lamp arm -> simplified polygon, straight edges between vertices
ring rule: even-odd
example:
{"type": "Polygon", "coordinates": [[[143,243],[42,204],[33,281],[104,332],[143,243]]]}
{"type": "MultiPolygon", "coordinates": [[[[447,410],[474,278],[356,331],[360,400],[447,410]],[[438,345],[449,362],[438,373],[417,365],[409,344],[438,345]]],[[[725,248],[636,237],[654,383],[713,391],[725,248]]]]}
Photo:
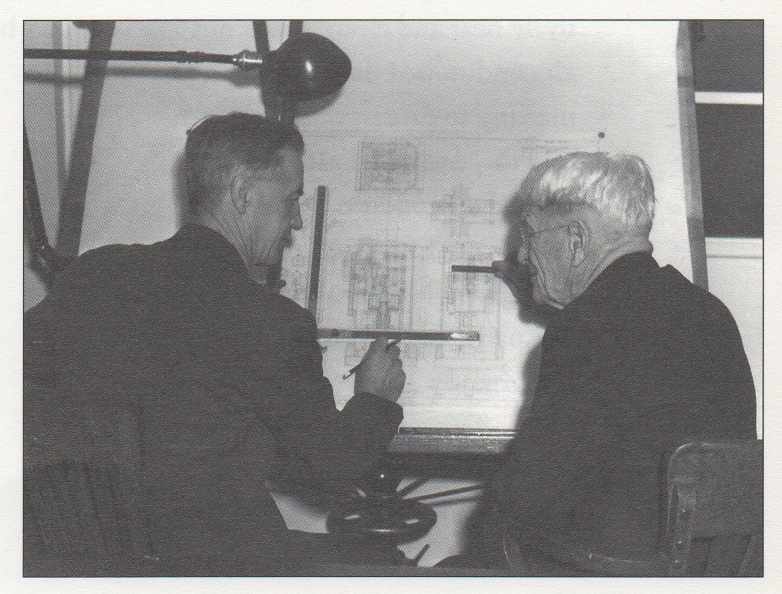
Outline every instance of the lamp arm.
{"type": "Polygon", "coordinates": [[[244,70],[249,70],[262,67],[265,59],[262,54],[246,50],[234,55],[179,51],[144,51],[122,50],[90,50],[68,49],[34,49],[25,49],[23,54],[25,59],[58,59],[81,60],[98,59],[124,61],[160,61],[184,63],[215,63],[232,64],[244,70]]]}
{"type": "Polygon", "coordinates": [[[303,32],[289,37],[274,51],[253,52],[245,50],[234,55],[179,51],[86,50],[78,49],[24,49],[23,56],[27,59],[60,59],[146,61],[191,62],[207,62],[231,64],[245,70],[260,69],[274,80],[275,93],[281,96],[303,101],[320,98],[336,92],[344,85],[351,73],[351,62],[347,55],[330,40],[318,34],[303,32]]]}

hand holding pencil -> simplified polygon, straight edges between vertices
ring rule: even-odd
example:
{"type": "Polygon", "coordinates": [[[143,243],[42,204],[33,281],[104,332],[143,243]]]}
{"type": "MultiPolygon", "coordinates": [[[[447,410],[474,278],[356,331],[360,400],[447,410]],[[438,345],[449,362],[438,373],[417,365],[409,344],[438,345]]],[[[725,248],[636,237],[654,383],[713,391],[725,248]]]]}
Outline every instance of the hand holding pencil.
{"type": "MultiPolygon", "coordinates": [[[[343,374],[342,379],[345,380],[352,376],[359,368],[363,364],[363,360],[354,366],[347,372],[343,374]]],[[[401,342],[402,338],[398,338],[393,340],[386,345],[386,350],[387,350],[401,342]]]]}
{"type": "Polygon", "coordinates": [[[386,337],[378,337],[372,343],[360,364],[348,373],[356,371],[354,394],[368,393],[396,402],[400,396],[407,377],[402,369],[402,363],[400,359],[400,350],[397,344],[399,340],[388,343],[386,337]]]}

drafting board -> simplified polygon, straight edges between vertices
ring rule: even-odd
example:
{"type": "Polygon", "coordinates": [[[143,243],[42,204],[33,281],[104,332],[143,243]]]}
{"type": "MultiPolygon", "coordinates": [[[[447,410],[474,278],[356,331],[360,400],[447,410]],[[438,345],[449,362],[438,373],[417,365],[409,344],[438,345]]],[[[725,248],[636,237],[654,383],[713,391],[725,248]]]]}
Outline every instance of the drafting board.
{"type": "MultiPolygon", "coordinates": [[[[501,210],[528,170],[543,159],[575,150],[623,151],[640,154],[652,169],[658,202],[652,238],[658,262],[672,264],[690,278],[693,274],[685,188],[688,168],[681,130],[677,52],[678,23],[514,22],[492,23],[383,22],[317,23],[307,28],[333,38],[353,59],[353,75],[338,99],[324,111],[297,119],[306,140],[306,187],[323,184],[328,187],[317,318],[319,328],[455,331],[479,331],[479,343],[404,340],[400,346],[408,381],[400,403],[406,411],[397,451],[495,451],[516,426],[519,410],[532,391],[542,326],[519,320],[516,303],[502,283],[491,275],[451,273],[451,264],[484,264],[502,257],[506,229],[501,210]]],[[[339,407],[352,396],[353,381],[340,378],[364,354],[369,340],[324,340],[324,371],[331,380],[339,407]]],[[[283,275],[289,282],[288,295],[305,303],[310,245],[301,240],[286,259],[283,275]]],[[[305,224],[311,227],[314,191],[308,191],[305,224]]]]}
{"type": "MultiPolygon", "coordinates": [[[[450,264],[485,264],[503,255],[505,228],[500,212],[530,167],[548,157],[574,150],[626,151],[639,154],[651,165],[658,201],[653,237],[656,258],[692,278],[697,249],[703,252],[702,234],[698,237],[699,190],[692,170],[691,135],[683,134],[693,114],[680,110],[688,73],[677,67],[678,22],[305,21],[304,30],[325,34],[350,55],[354,72],[338,96],[301,106],[296,120],[305,138],[305,195],[301,202],[304,225],[284,261],[285,294],[307,305],[316,187],[328,187],[317,320],[322,327],[386,325],[415,330],[479,330],[479,344],[403,342],[401,348],[408,379],[402,400],[406,416],[394,449],[486,450],[488,440],[509,437],[535,374],[535,354],[544,328],[519,321],[511,294],[490,276],[452,276],[450,264]]],[[[235,111],[262,112],[256,73],[228,72],[221,66],[111,63],[103,91],[80,251],[111,243],[149,243],[170,237],[180,225],[182,209],[175,196],[180,182],[184,131],[207,114],[235,111]]],[[[118,21],[114,36],[113,49],[194,50],[230,54],[255,46],[250,21],[118,21]]],[[[57,122],[47,120],[56,108],[31,109],[52,94],[50,64],[26,65],[40,76],[25,82],[26,114],[37,171],[45,195],[56,196],[57,164],[50,147],[53,127],[66,139],[74,124],[78,85],[67,85],[57,122]]],[[[362,356],[368,341],[323,340],[325,368],[340,407],[352,395],[353,383],[340,378],[362,356]]],[[[26,23],[26,42],[47,46],[52,33],[42,21],[26,23]]],[[[60,27],[65,47],[85,47],[87,33],[66,22],[60,27]]],[[[272,48],[285,38],[282,23],[270,23],[272,48]]],[[[65,78],[78,80],[81,64],[63,64],[65,78]]]]}

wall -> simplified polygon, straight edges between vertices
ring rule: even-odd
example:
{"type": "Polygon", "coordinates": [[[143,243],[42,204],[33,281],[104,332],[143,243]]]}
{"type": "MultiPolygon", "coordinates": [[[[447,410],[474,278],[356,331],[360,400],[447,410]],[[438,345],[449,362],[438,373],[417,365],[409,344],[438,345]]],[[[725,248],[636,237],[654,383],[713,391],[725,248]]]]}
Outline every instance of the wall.
{"type": "MultiPolygon", "coordinates": [[[[72,69],[81,67],[81,62],[62,63],[46,60],[25,62],[25,73],[23,90],[25,115],[25,126],[31,147],[38,191],[49,241],[52,245],[56,244],[59,209],[59,197],[64,180],[68,154],[64,150],[65,121],[72,121],[70,104],[79,97],[78,73],[72,69]],[[75,85],[68,83],[71,71],[76,79],[75,85]]],[[[64,28],[52,22],[31,22],[25,24],[24,37],[26,47],[61,47],[63,29],[78,34],[75,28],[64,28]]],[[[45,296],[46,288],[40,275],[30,265],[29,244],[24,242],[24,308],[29,308],[45,296]]]]}
{"type": "Polygon", "coordinates": [[[755,238],[706,238],[706,246],[709,290],[721,300],[731,311],[737,323],[751,368],[755,384],[757,400],[758,434],[762,437],[763,427],[763,240],[755,238]]]}
{"type": "MultiPolygon", "coordinates": [[[[155,242],[173,234],[180,224],[179,163],[187,129],[205,114],[233,111],[262,111],[257,73],[244,73],[231,66],[154,63],[111,62],[104,86],[94,145],[94,151],[84,216],[80,252],[111,243],[155,242]]],[[[26,60],[24,86],[25,114],[42,205],[50,242],[55,245],[60,192],[63,187],[78,107],[83,61],[26,60]]],[[[250,21],[178,22],[117,22],[111,49],[185,50],[230,54],[255,47],[250,21]]],[[[86,48],[90,34],[72,22],[26,21],[24,28],[24,47],[86,48]]],[[[45,296],[45,286],[38,274],[25,264],[25,310],[45,296]]],[[[270,25],[270,44],[275,48],[287,34],[287,25],[274,21],[270,25]]]]}

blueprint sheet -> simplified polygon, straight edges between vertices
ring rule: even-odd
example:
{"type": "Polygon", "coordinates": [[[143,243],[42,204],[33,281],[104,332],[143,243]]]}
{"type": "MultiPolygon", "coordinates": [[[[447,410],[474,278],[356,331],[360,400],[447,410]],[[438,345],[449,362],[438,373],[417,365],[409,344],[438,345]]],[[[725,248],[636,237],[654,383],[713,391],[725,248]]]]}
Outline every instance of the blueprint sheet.
{"type": "MultiPolygon", "coordinates": [[[[354,71],[339,94],[306,111],[302,108],[296,119],[305,139],[304,225],[284,259],[285,294],[307,306],[316,190],[321,184],[327,188],[317,318],[320,329],[459,332],[478,331],[479,342],[403,340],[400,346],[408,381],[400,401],[404,408],[403,426],[451,429],[513,429],[534,388],[542,327],[523,317],[508,288],[491,274],[450,272],[453,264],[487,265],[504,255],[507,230],[502,211],[531,167],[548,158],[574,151],[614,151],[638,154],[648,162],[655,184],[657,207],[651,238],[658,263],[672,264],[691,279],[691,260],[676,48],[679,31],[678,22],[534,22],[324,21],[311,23],[311,29],[332,39],[351,56],[354,71]]],[[[368,346],[368,340],[322,339],[325,372],[332,383],[339,408],[353,395],[353,380],[341,376],[359,361],[368,346]]]]}
{"type": "MultiPolygon", "coordinates": [[[[400,346],[407,382],[400,404],[405,407],[405,426],[439,427],[445,418],[463,428],[513,427],[535,371],[534,352],[543,332],[541,326],[521,320],[517,304],[505,284],[492,274],[451,272],[452,264],[486,265],[503,257],[506,229],[502,211],[526,169],[542,159],[575,149],[575,143],[472,138],[312,139],[307,150],[350,155],[355,165],[354,173],[328,184],[317,317],[318,327],[357,330],[479,332],[479,341],[403,340],[400,346]]],[[[360,361],[368,346],[369,340],[322,339],[325,375],[332,380],[338,408],[353,395],[353,378],[342,380],[342,374],[360,361]]],[[[283,292],[306,306],[311,258],[311,241],[304,232],[287,256],[283,276],[288,283],[283,292]]],[[[311,227],[314,217],[314,193],[302,198],[306,226],[311,227]]]]}

